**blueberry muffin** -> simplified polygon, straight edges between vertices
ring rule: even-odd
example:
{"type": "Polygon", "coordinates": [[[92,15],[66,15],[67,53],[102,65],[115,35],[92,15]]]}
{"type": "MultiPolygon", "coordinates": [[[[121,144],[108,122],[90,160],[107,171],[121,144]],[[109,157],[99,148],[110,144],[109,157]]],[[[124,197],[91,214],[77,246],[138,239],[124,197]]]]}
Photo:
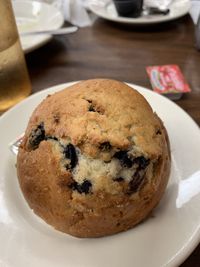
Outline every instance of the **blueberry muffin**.
{"type": "Polygon", "coordinates": [[[96,79],[78,83],[68,88],[49,96],[36,108],[31,117],[18,153],[17,164],[18,177],[21,189],[31,209],[49,224],[58,230],[79,237],[98,237],[112,234],[127,230],[145,219],[160,200],[166,187],[170,170],[170,160],[169,143],[166,131],[161,120],[153,111],[142,95],[125,84],[114,80],[96,79]]]}

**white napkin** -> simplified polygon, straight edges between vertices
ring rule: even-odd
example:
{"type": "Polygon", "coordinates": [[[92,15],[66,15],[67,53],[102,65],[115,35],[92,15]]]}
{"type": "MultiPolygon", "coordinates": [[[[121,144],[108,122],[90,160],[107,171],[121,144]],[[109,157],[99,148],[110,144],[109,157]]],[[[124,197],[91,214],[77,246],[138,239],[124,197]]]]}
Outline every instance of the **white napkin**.
{"type": "Polygon", "coordinates": [[[62,8],[65,20],[70,22],[74,25],[81,27],[83,27],[90,26],[92,23],[91,19],[89,16],[82,0],[63,0],[62,3],[62,8]]]}
{"type": "Polygon", "coordinates": [[[36,0],[38,1],[45,2],[53,5],[59,9],[60,9],[64,16],[65,20],[79,27],[83,27],[90,26],[94,23],[96,17],[93,13],[88,13],[89,8],[89,4],[92,2],[93,3],[97,2],[99,6],[100,3],[104,6],[109,2],[112,0],[36,0]]]}
{"type": "MultiPolygon", "coordinates": [[[[92,23],[92,21],[87,12],[86,8],[88,5],[88,0],[44,0],[42,1],[47,2],[55,6],[59,9],[60,9],[64,16],[65,20],[79,27],[83,27],[90,26],[92,23]]],[[[43,0],[39,0],[41,1],[43,0]]]]}
{"type": "Polygon", "coordinates": [[[98,5],[102,4],[102,6],[104,6],[109,2],[112,0],[42,0],[48,2],[46,1],[52,2],[56,6],[63,12],[65,20],[70,22],[75,25],[81,27],[91,26],[94,22],[97,16],[93,14],[88,12],[90,3],[98,3],[98,5]]]}

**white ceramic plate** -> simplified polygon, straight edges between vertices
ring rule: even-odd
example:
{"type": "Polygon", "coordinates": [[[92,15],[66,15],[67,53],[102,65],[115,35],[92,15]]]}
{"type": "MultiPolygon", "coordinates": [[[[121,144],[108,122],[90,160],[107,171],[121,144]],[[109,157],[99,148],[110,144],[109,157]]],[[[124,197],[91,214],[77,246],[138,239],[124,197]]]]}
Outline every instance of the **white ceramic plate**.
{"type": "Polygon", "coordinates": [[[171,144],[172,156],[172,169],[169,183],[164,196],[158,207],[154,212],[154,216],[143,223],[126,232],[104,238],[82,239],[75,238],[57,231],[38,218],[28,207],[19,188],[17,179],[15,166],[16,158],[9,151],[8,144],[24,131],[31,113],[38,103],[48,95],[69,85],[68,84],[53,87],[31,96],[3,115],[0,119],[1,136],[0,141],[0,233],[1,240],[0,245],[0,266],[7,267],[56,267],[78,267],[82,266],[91,267],[148,267],[178,266],[192,251],[200,240],[200,159],[199,155],[200,147],[200,130],[194,122],[184,111],[171,101],[157,94],[138,86],[131,85],[143,94],[163,121],[168,131],[171,144]]]}
{"type": "MultiPolygon", "coordinates": [[[[57,29],[63,25],[64,21],[63,14],[53,6],[45,3],[34,1],[23,1],[19,0],[13,2],[13,7],[19,32],[19,34],[23,32],[41,30],[46,30],[57,29]]],[[[24,36],[20,36],[22,47],[25,53],[27,53],[45,44],[52,38],[51,35],[45,35],[24,36]]]]}
{"type": "Polygon", "coordinates": [[[91,11],[100,17],[101,17],[108,20],[120,23],[130,24],[134,24],[138,25],[143,24],[152,24],[164,22],[176,19],[187,14],[189,12],[190,6],[190,0],[174,0],[170,6],[169,7],[170,11],[169,14],[165,15],[156,15],[146,16],[142,15],[141,17],[137,18],[122,17],[118,15],[115,7],[112,1],[104,0],[95,0],[90,2],[89,7],[91,11]]]}

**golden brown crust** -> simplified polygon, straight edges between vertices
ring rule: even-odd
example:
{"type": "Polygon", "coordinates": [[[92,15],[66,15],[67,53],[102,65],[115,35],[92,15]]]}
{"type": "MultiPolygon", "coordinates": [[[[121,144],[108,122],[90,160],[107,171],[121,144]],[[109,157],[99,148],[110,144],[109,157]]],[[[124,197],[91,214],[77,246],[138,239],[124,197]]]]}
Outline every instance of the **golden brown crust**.
{"type": "Polygon", "coordinates": [[[37,108],[31,117],[18,155],[17,166],[19,182],[23,193],[30,207],[47,222],[59,230],[80,237],[97,237],[116,233],[131,228],[145,218],[159,202],[167,185],[170,169],[170,154],[167,133],[161,121],[151,108],[145,99],[138,92],[119,82],[111,80],[96,79],[82,82],[46,98],[37,108]],[[77,160],[76,166],[69,165],[69,161],[64,156],[64,150],[70,143],[76,148],[77,160]],[[123,166],[122,162],[116,156],[119,151],[126,151],[133,161],[141,158],[143,163],[135,163],[130,166],[123,166]],[[30,141],[30,136],[36,133],[39,124],[39,134],[44,130],[45,134],[40,142],[34,146],[30,141]],[[82,184],[87,179],[90,183],[85,192],[73,185],[82,184]],[[142,181],[137,185],[132,182],[134,176],[142,181]],[[133,171],[133,176],[129,175],[133,171]]]}

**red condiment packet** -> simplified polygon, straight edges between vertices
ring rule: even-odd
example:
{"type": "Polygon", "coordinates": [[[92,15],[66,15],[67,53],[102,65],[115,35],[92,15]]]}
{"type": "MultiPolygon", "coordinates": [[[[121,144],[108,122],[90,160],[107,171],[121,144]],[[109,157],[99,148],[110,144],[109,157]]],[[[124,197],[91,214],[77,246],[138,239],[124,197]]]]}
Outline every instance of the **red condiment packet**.
{"type": "Polygon", "coordinates": [[[164,65],[162,66],[150,66],[146,67],[146,70],[150,79],[150,81],[154,91],[158,93],[167,95],[168,96],[173,99],[177,99],[181,97],[182,93],[190,92],[191,90],[184,77],[178,65],[164,65]]]}

